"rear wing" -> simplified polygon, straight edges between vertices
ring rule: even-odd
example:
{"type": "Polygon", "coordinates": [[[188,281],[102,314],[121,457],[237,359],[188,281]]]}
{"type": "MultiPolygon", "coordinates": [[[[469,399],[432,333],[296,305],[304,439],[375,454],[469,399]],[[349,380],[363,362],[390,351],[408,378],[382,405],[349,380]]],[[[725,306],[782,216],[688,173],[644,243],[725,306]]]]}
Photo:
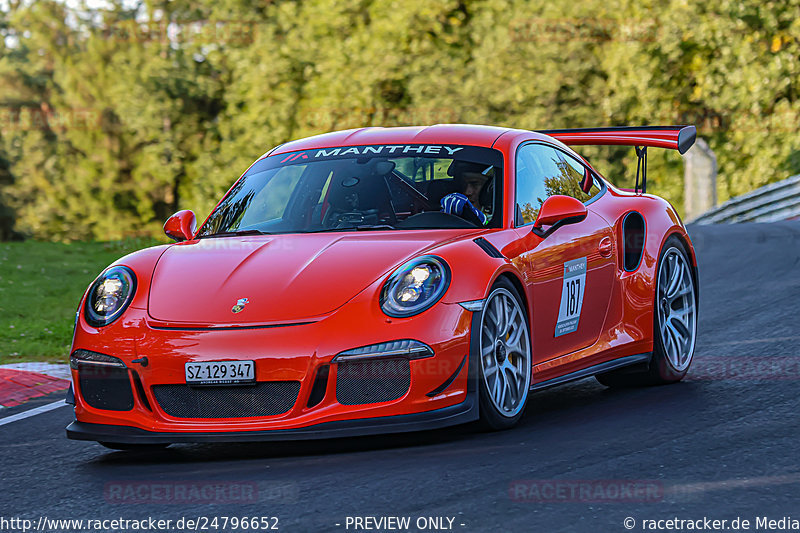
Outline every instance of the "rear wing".
{"type": "Polygon", "coordinates": [[[640,127],[615,127],[545,130],[537,131],[557,139],[567,145],[611,145],[634,146],[638,157],[636,183],[635,189],[638,193],[640,170],[642,175],[642,192],[646,192],[647,147],[653,147],[677,150],[680,154],[684,154],[696,141],[696,126],[642,126],[640,127]]]}
{"type": "Polygon", "coordinates": [[[664,148],[678,150],[679,154],[684,154],[694,143],[696,139],[696,126],[644,126],[642,127],[614,127],[575,129],[543,130],[538,132],[555,138],[568,145],[621,145],[664,148]]]}

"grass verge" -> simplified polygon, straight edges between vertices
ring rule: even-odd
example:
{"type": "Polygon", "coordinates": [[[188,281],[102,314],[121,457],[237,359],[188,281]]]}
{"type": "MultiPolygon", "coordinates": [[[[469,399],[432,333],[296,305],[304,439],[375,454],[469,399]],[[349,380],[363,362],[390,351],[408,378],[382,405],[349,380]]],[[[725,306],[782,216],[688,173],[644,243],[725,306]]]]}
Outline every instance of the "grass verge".
{"type": "Polygon", "coordinates": [[[127,253],[159,243],[149,239],[130,239],[116,242],[97,242],[64,244],[32,241],[0,243],[0,364],[33,361],[66,362],[71,342],[77,306],[86,288],[105,267],[127,253]]]}

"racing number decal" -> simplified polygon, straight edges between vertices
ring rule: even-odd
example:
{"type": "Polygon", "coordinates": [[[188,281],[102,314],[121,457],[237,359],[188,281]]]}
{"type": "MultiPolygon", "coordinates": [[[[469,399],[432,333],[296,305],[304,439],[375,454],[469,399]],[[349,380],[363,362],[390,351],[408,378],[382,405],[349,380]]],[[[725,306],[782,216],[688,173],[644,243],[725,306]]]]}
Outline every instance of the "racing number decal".
{"type": "Polygon", "coordinates": [[[564,263],[564,274],[559,312],[554,336],[557,337],[569,333],[575,332],[578,327],[584,294],[587,264],[587,258],[585,257],[564,263]]]}

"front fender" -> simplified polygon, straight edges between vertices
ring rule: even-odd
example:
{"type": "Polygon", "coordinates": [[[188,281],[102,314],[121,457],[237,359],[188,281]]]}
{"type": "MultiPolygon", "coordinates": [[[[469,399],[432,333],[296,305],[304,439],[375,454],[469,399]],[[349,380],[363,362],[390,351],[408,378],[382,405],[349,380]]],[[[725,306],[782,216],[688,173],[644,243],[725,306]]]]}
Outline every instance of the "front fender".
{"type": "Polygon", "coordinates": [[[441,301],[445,303],[455,303],[482,299],[488,296],[489,289],[499,276],[506,274],[516,277],[520,282],[524,279],[525,262],[515,244],[519,238],[515,230],[499,230],[485,233],[480,236],[444,245],[430,252],[445,258],[451,268],[452,274],[451,286],[441,301]],[[474,241],[479,238],[484,239],[483,247],[474,241]],[[492,257],[498,254],[502,257],[492,257]],[[492,246],[487,247],[486,243],[492,246]]]}

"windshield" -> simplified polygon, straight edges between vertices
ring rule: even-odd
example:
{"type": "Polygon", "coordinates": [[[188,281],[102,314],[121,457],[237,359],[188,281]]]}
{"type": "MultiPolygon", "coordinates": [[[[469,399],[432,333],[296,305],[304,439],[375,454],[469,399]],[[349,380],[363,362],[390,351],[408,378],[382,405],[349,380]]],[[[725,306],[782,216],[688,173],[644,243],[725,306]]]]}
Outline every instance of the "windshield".
{"type": "Polygon", "coordinates": [[[502,153],[490,148],[451,145],[372,145],[306,150],[267,157],[254,164],[212,213],[198,236],[226,235],[248,233],[280,233],[398,229],[423,229],[501,227],[502,153]]]}

